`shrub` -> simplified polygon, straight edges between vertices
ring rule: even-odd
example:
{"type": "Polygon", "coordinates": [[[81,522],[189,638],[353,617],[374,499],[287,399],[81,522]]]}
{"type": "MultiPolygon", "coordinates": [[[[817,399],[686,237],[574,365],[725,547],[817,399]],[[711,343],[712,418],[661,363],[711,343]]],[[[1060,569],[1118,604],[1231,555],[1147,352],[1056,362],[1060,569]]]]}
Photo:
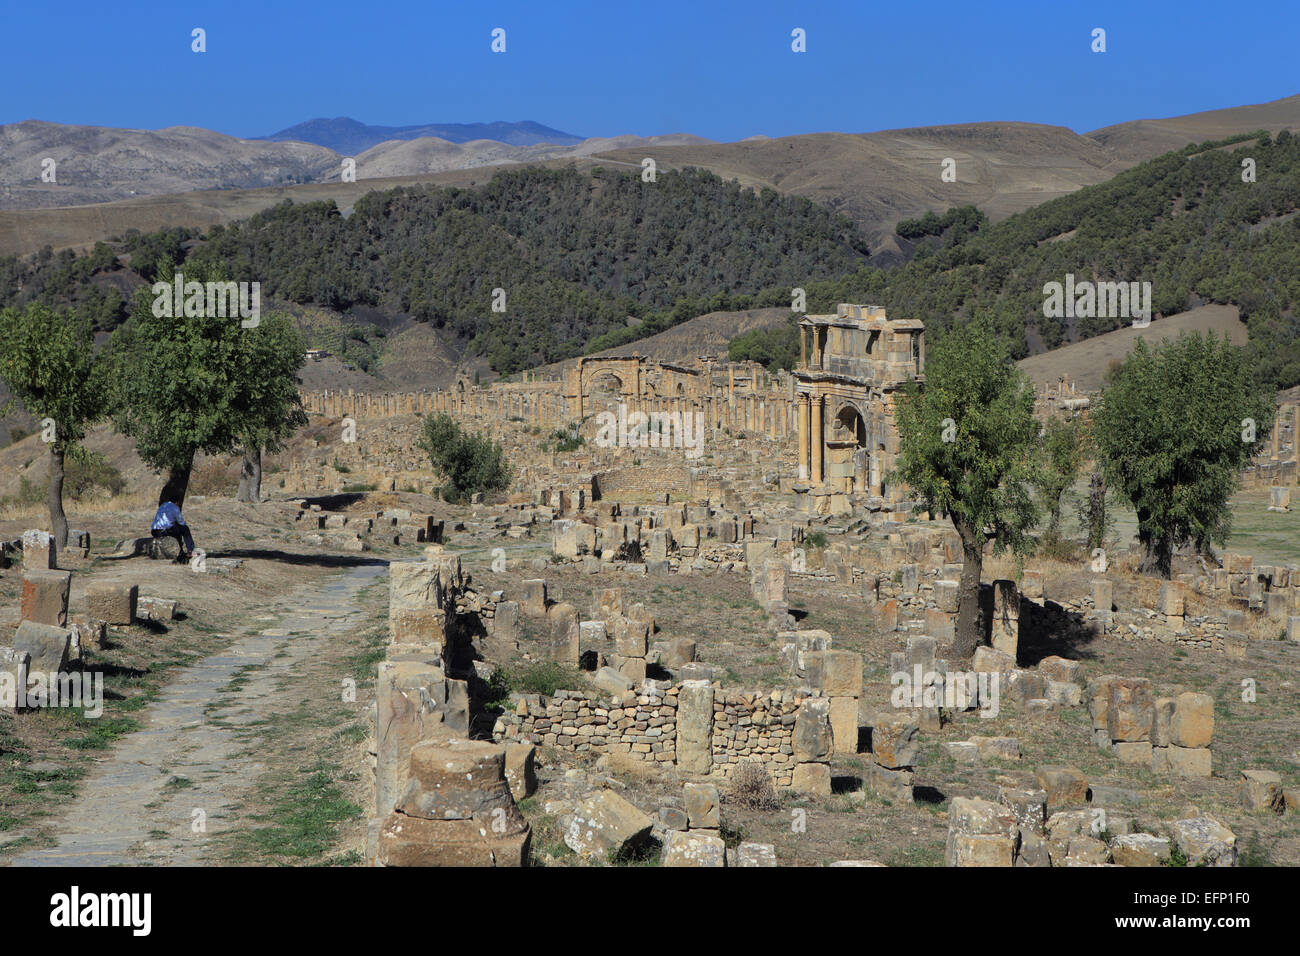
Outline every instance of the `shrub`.
{"type": "Polygon", "coordinates": [[[238,489],[238,479],[230,471],[229,467],[219,459],[208,459],[193,469],[187,491],[194,496],[232,496],[238,489]]]}
{"type": "Polygon", "coordinates": [[[120,494],[125,488],[126,483],[118,468],[107,461],[102,454],[95,452],[85,452],[80,454],[74,453],[69,455],[65,467],[65,489],[72,499],[80,500],[98,490],[104,491],[110,497],[120,494]]]}
{"type": "Polygon", "coordinates": [[[461,502],[474,493],[487,493],[501,491],[508,487],[512,478],[502,447],[481,434],[468,432],[446,414],[431,415],[425,417],[423,435],[418,445],[430,456],[433,465],[449,481],[443,490],[445,499],[461,502]]]}
{"type": "Polygon", "coordinates": [[[492,699],[503,702],[511,693],[538,694],[552,697],[559,689],[574,689],[583,687],[586,681],[582,674],[574,667],[553,661],[523,663],[498,669],[489,683],[492,699]]]}
{"type": "Polygon", "coordinates": [[[543,445],[555,453],[563,453],[575,451],[585,444],[585,440],[580,434],[569,432],[563,429],[555,429],[543,445]]]}
{"type": "Polygon", "coordinates": [[[729,802],[746,809],[755,810],[775,810],[780,806],[770,774],[762,764],[755,761],[740,762],[729,778],[726,797],[729,802]]]}

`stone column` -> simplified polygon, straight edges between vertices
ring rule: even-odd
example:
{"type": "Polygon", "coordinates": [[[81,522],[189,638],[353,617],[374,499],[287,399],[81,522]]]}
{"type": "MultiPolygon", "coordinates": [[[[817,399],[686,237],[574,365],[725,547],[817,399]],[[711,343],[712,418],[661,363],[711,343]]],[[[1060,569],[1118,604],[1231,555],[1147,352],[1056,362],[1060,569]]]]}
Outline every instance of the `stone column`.
{"type": "Polygon", "coordinates": [[[714,705],[714,688],[708,680],[685,680],[681,685],[677,718],[676,758],[679,770],[684,773],[697,774],[708,774],[712,768],[712,740],[714,705]]]}
{"type": "Polygon", "coordinates": [[[822,401],[820,396],[812,396],[810,441],[811,445],[811,464],[810,479],[815,485],[823,482],[823,450],[824,442],[822,412],[822,401]]]}
{"type": "Polygon", "coordinates": [[[810,429],[809,418],[810,403],[808,395],[799,395],[797,407],[798,445],[798,479],[803,480],[809,479],[809,455],[810,451],[809,436],[810,429]]]}

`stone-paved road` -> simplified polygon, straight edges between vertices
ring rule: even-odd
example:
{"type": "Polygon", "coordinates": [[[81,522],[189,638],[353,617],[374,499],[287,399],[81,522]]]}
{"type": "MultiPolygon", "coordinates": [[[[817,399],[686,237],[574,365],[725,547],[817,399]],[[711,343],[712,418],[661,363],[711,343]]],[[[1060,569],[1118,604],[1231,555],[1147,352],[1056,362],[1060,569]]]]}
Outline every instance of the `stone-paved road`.
{"type": "Polygon", "coordinates": [[[262,720],[271,712],[277,685],[324,643],[351,635],[364,620],[356,608],[356,593],[388,572],[385,563],[356,566],[320,585],[312,585],[290,594],[277,607],[277,626],[238,640],[226,650],[180,671],[142,716],[142,728],[117,742],[107,756],[80,784],[80,794],[50,826],[58,833],[58,845],[14,855],[8,862],[11,866],[203,865],[209,838],[227,826],[230,808],[263,768],[239,734],[239,727],[262,720]],[[240,686],[228,692],[223,691],[234,676],[251,666],[240,686]],[[205,813],[205,833],[195,828],[196,809],[205,813]],[[230,705],[210,713],[206,712],[217,696],[230,705]]]}

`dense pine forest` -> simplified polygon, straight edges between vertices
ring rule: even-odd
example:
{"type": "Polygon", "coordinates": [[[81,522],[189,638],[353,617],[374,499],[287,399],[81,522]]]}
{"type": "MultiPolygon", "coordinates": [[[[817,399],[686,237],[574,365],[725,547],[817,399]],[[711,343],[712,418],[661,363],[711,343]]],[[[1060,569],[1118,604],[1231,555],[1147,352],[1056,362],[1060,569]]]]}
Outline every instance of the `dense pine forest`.
{"type": "MultiPolygon", "coordinates": [[[[500,172],[481,190],[421,186],[367,194],[345,218],[332,203],[284,204],[228,228],[214,227],[204,236],[179,228],[98,245],[88,255],[43,252],[27,260],[0,259],[0,306],[35,299],[76,306],[105,331],[124,318],[131,285],[152,280],[162,262],[215,264],[231,278],[262,281],[264,297],[341,310],[362,306],[436,325],[505,373],[640,338],[707,311],[790,304],[792,287],[806,288],[808,311],[828,311],[839,301],[879,302],[894,315],[922,318],[935,333],[978,313],[991,316],[1017,356],[1110,331],[1129,320],[1044,318],[1044,284],[1065,278],[1152,283],[1152,305],[1157,317],[1209,302],[1237,305],[1250,331],[1257,375],[1280,388],[1300,383],[1300,139],[1284,132],[1274,140],[1265,132],[1244,142],[1199,144],[1149,161],[1108,181],[1051,201],[994,225],[971,206],[899,223],[899,235],[917,244],[914,260],[892,270],[870,266],[863,238],[848,220],[808,200],[749,190],[704,171],[665,172],[648,184],[636,172],[523,169],[500,172]],[[504,311],[493,311],[494,289],[504,290],[504,311]],[[124,278],[115,256],[132,255],[124,278]]],[[[739,353],[782,364],[794,353],[791,331],[747,338],[739,353]]]]}

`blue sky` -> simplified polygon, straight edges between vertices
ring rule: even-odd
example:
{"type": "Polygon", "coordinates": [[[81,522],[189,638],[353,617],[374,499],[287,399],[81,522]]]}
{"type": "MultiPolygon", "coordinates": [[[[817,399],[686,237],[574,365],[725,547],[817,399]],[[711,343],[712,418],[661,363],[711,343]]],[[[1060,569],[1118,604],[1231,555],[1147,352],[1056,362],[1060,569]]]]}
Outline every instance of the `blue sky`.
{"type": "Polygon", "coordinates": [[[1294,0],[1227,3],[1198,0],[1037,0],[846,2],[529,2],[280,2],[273,0],[144,3],[71,0],[55,4],[10,3],[5,11],[5,79],[0,124],[28,119],[150,129],[192,124],[239,136],[264,135],[314,117],[346,116],[381,125],[530,119],[580,136],[688,132],[720,140],[833,131],[849,132],[981,120],[1015,120],[1064,125],[1080,132],[1119,122],[1272,100],[1300,92],[1293,66],[1300,7],[1294,0]],[[193,27],[207,30],[207,53],[190,52],[193,27]],[[491,30],[506,29],[506,53],[491,53],[491,30]],[[791,30],[806,30],[807,53],[791,52],[791,30]],[[1095,27],[1106,29],[1107,52],[1089,50],[1095,27]]]}

